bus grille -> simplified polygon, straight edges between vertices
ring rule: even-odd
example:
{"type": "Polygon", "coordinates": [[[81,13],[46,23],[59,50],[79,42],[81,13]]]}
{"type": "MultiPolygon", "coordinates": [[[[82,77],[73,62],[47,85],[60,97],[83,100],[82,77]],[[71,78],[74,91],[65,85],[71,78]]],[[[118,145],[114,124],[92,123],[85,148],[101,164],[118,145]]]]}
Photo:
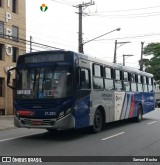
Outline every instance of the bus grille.
{"type": "Polygon", "coordinates": [[[49,119],[32,119],[22,118],[21,121],[22,124],[24,125],[33,126],[31,125],[44,126],[51,126],[52,124],[52,127],[55,123],[55,120],[49,119]]]}

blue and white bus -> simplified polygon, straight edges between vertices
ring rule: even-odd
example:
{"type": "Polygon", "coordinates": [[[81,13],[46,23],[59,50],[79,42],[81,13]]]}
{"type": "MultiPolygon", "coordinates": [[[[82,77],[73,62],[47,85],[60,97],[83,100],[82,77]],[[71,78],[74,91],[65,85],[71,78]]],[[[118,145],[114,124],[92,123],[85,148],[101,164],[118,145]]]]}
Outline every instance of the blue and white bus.
{"type": "Polygon", "coordinates": [[[86,55],[70,51],[57,50],[55,51],[46,51],[29,53],[19,56],[16,67],[8,71],[7,85],[15,90],[15,96],[14,107],[15,111],[14,122],[16,127],[35,128],[43,128],[49,131],[62,129],[90,127],[95,134],[100,131],[105,123],[131,118],[133,118],[138,121],[141,121],[143,115],[154,110],[154,90],[153,75],[139,70],[112,63],[107,62],[90,57],[86,55]],[[16,76],[16,82],[14,87],[10,85],[10,71],[12,71],[15,70],[16,76]]]}

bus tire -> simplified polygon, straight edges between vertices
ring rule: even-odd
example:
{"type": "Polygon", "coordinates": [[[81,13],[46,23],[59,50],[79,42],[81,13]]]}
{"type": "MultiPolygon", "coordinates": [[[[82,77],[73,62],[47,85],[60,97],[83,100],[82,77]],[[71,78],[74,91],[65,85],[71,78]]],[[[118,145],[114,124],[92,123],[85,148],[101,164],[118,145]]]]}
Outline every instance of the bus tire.
{"type": "Polygon", "coordinates": [[[97,133],[101,131],[102,129],[103,123],[102,118],[102,114],[100,110],[98,109],[95,111],[93,125],[91,127],[92,133],[97,133]]]}
{"type": "Polygon", "coordinates": [[[143,109],[142,111],[142,107],[143,106],[139,105],[137,111],[137,116],[135,118],[136,123],[137,122],[141,122],[143,117],[142,115],[144,115],[142,113],[143,109]]]}

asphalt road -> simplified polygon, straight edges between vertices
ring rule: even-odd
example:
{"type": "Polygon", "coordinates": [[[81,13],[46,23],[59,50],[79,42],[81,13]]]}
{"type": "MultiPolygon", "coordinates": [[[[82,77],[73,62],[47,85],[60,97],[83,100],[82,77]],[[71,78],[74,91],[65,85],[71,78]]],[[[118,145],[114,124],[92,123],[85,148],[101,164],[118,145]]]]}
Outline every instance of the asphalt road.
{"type": "MultiPolygon", "coordinates": [[[[144,116],[143,122],[138,123],[132,122],[127,120],[123,121],[106,124],[105,129],[101,132],[97,134],[92,134],[85,130],[76,130],[60,131],[53,134],[49,134],[46,130],[30,129],[25,129],[23,128],[0,131],[0,156],[147,156],[160,156],[160,109],[157,108],[156,110],[144,116]]],[[[76,164],[86,164],[81,162],[76,164]]],[[[137,161],[136,164],[140,164],[137,161]]],[[[62,163],[56,163],[61,165],[62,163]]],[[[117,164],[116,162],[111,164],[117,164]]],[[[93,164],[98,164],[96,163],[90,163],[93,164]]],[[[120,164],[125,164],[123,163],[117,163],[120,164]]],[[[64,165],[68,163],[63,163],[64,165]]]]}

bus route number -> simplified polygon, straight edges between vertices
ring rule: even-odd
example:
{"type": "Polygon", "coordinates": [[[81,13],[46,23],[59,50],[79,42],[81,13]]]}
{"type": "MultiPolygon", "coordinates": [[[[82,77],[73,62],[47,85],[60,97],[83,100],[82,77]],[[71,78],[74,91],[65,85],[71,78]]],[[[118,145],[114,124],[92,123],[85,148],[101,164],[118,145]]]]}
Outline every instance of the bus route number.
{"type": "Polygon", "coordinates": [[[56,112],[45,112],[45,116],[55,116],[56,114],[56,112]]]}

